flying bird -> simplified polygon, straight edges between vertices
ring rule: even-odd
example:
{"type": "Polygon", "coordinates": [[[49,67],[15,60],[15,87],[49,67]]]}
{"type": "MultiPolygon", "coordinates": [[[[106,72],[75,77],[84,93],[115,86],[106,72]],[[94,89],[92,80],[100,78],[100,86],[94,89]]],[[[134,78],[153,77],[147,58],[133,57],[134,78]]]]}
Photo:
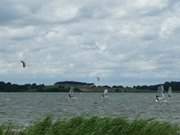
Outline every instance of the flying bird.
{"type": "Polygon", "coordinates": [[[23,68],[27,67],[26,66],[26,63],[22,60],[20,61],[21,63],[23,68]]]}

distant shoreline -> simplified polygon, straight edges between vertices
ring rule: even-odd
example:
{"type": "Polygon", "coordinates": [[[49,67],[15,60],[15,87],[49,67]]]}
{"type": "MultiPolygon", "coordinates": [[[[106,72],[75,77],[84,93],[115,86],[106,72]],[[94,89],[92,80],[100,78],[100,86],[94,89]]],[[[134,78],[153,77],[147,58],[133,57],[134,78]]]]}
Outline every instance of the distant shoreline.
{"type": "MultiPolygon", "coordinates": [[[[70,93],[68,92],[52,92],[54,91],[48,92],[41,92],[37,91],[39,92],[33,91],[35,92],[25,91],[12,91],[4,92],[0,91],[0,93],[70,93]]],[[[123,93],[121,94],[126,93],[158,93],[155,91],[139,91],[137,92],[131,91],[127,92],[109,92],[110,94],[113,93],[113,94],[116,93],[118,94],[123,93]]],[[[95,91],[96,92],[92,91],[90,92],[73,92],[76,93],[88,93],[86,94],[90,93],[88,94],[93,93],[101,93],[103,92],[99,92],[95,91]]],[[[175,91],[172,93],[180,93],[179,91],[175,91]]]]}
{"type": "Polygon", "coordinates": [[[98,86],[93,83],[80,82],[72,81],[67,81],[57,82],[52,85],[38,84],[34,83],[30,84],[12,84],[14,83],[0,81],[0,92],[69,92],[71,88],[75,92],[102,92],[106,89],[108,89],[109,92],[113,92],[122,93],[120,92],[127,93],[125,92],[132,93],[152,93],[157,92],[157,90],[158,86],[163,85],[166,93],[167,89],[168,91],[168,87],[172,87],[173,92],[180,92],[180,82],[166,82],[162,84],[150,85],[144,85],[140,86],[140,85],[130,87],[128,86],[117,85],[111,86],[106,85],[100,86],[98,86]]]}

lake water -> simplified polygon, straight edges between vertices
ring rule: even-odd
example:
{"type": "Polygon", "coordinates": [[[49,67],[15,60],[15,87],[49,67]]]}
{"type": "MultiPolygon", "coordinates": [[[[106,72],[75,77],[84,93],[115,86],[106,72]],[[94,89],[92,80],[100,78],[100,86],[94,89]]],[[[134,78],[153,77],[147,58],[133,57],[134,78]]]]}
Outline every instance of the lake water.
{"type": "Polygon", "coordinates": [[[175,94],[169,99],[167,103],[157,103],[154,101],[155,97],[155,93],[109,93],[108,98],[103,99],[100,93],[75,93],[75,99],[69,99],[66,93],[0,93],[0,122],[2,123],[7,122],[11,122],[21,124],[28,124],[35,120],[39,119],[50,114],[57,118],[67,118],[77,116],[111,116],[116,117],[116,116],[132,118],[155,118],[159,120],[163,120],[178,123],[180,123],[180,94],[175,94]]]}

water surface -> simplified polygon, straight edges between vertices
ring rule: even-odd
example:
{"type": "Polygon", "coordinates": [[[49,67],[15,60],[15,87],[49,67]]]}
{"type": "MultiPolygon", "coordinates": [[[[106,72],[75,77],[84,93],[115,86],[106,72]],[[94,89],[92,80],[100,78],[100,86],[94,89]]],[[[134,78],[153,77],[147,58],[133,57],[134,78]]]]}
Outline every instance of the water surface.
{"type": "Polygon", "coordinates": [[[101,93],[76,93],[74,99],[69,99],[66,93],[0,93],[0,123],[7,122],[13,122],[21,124],[28,124],[35,120],[36,120],[50,114],[57,118],[61,118],[68,117],[66,118],[77,116],[109,116],[114,117],[118,116],[122,117],[135,118],[139,117],[146,118],[154,118],[167,121],[173,122],[180,123],[180,94],[173,94],[172,98],[169,99],[167,103],[157,103],[154,101],[155,97],[155,93],[110,93],[107,98],[103,99],[101,93]]]}

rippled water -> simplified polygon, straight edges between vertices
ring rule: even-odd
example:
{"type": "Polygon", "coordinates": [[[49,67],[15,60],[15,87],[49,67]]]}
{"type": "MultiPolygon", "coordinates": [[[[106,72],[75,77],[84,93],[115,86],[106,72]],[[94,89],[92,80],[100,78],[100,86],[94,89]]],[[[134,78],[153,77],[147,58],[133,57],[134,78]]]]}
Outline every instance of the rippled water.
{"type": "Polygon", "coordinates": [[[153,93],[110,93],[108,98],[104,99],[101,97],[101,93],[75,93],[76,99],[69,99],[66,93],[0,93],[0,123],[7,122],[13,122],[17,123],[22,124],[26,123],[27,124],[31,122],[49,114],[53,115],[55,117],[60,118],[78,116],[82,115],[87,116],[97,115],[100,116],[118,116],[132,118],[142,117],[143,118],[154,118],[167,121],[180,123],[180,94],[174,94],[170,100],[166,103],[158,103],[154,102],[155,94],[153,93]]]}

